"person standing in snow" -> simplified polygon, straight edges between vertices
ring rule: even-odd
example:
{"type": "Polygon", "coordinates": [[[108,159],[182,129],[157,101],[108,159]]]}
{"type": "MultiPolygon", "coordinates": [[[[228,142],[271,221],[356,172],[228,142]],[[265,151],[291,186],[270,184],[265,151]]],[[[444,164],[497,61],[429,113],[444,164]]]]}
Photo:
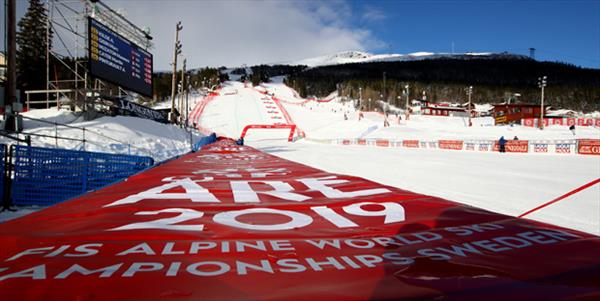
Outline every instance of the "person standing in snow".
{"type": "Polygon", "coordinates": [[[505,151],[505,145],[507,141],[503,136],[501,136],[498,142],[499,146],[499,152],[504,153],[505,151]]]}

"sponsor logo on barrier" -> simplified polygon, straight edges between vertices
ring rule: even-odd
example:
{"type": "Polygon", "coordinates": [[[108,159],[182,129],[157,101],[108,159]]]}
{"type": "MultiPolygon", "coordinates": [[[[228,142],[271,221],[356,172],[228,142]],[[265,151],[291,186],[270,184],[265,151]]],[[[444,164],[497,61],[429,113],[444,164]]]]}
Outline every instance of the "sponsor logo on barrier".
{"type": "Polygon", "coordinates": [[[539,153],[547,153],[548,151],[548,144],[544,144],[546,143],[542,144],[534,144],[534,152],[539,153]]]}
{"type": "MultiPolygon", "coordinates": [[[[510,140],[506,142],[505,148],[506,152],[512,152],[527,153],[528,151],[528,141],[526,140],[510,140]]],[[[499,151],[499,145],[497,141],[496,140],[493,147],[493,151],[499,151]]]]}
{"type": "Polygon", "coordinates": [[[402,146],[408,148],[419,148],[419,141],[417,140],[403,140],[402,142],[402,146]]]}
{"type": "Polygon", "coordinates": [[[430,142],[428,143],[429,147],[430,148],[437,148],[436,142],[430,142]]]}
{"type": "Polygon", "coordinates": [[[463,146],[463,141],[459,140],[439,140],[438,142],[440,150],[441,149],[460,150],[462,150],[463,146]]]}
{"type": "Polygon", "coordinates": [[[358,145],[366,145],[366,140],[364,139],[359,139],[358,141],[358,145]]]}
{"type": "Polygon", "coordinates": [[[474,151],[475,149],[475,144],[473,143],[466,143],[466,150],[469,150],[474,151]]]}
{"type": "Polygon", "coordinates": [[[342,145],[348,145],[352,144],[350,140],[344,139],[346,140],[342,140],[342,145]]]}
{"type": "Polygon", "coordinates": [[[564,144],[558,143],[557,145],[556,143],[555,152],[558,153],[571,153],[571,144],[564,144]]]}
{"type": "Polygon", "coordinates": [[[593,155],[600,155],[600,139],[578,139],[577,141],[578,149],[578,153],[580,154],[593,155]]]}
{"type": "MultiPolygon", "coordinates": [[[[557,125],[570,126],[574,125],[583,126],[600,126],[600,119],[596,118],[544,118],[544,126],[553,125],[557,125]]],[[[533,127],[538,126],[539,122],[539,118],[525,118],[521,120],[522,126],[533,127]]]]}
{"type": "Polygon", "coordinates": [[[480,144],[479,147],[479,151],[488,151],[490,150],[490,146],[492,145],[488,144],[480,144]]]}
{"type": "Polygon", "coordinates": [[[423,148],[427,148],[427,142],[420,142],[420,147],[423,148]]]}
{"type": "Polygon", "coordinates": [[[376,146],[385,147],[389,147],[389,140],[376,140],[376,146]]]}

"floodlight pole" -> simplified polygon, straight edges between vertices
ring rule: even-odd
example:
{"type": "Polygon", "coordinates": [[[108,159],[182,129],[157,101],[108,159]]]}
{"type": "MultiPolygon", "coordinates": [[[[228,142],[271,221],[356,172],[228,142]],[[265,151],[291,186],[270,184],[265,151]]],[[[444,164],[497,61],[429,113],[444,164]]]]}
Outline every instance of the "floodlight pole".
{"type": "Polygon", "coordinates": [[[180,119],[180,123],[183,123],[184,117],[184,107],[184,97],[186,89],[185,83],[186,63],[187,60],[184,57],[181,73],[181,82],[180,101],[179,107],[180,119]]]}
{"type": "Polygon", "coordinates": [[[547,76],[543,76],[543,77],[538,78],[538,87],[541,88],[541,101],[540,120],[540,129],[544,130],[544,89],[547,85],[547,76]]]}
{"type": "Polygon", "coordinates": [[[467,88],[468,102],[468,111],[467,109],[468,115],[468,125],[469,127],[472,126],[471,115],[472,115],[471,104],[472,103],[471,101],[473,89],[472,85],[467,88]]]}
{"type": "Polygon", "coordinates": [[[362,104],[362,87],[359,87],[359,102],[358,107],[361,108],[362,104]]]}
{"type": "Polygon", "coordinates": [[[181,52],[181,44],[179,41],[179,31],[183,30],[182,29],[181,22],[180,20],[176,25],[175,44],[173,58],[172,88],[171,95],[172,104],[171,105],[171,111],[170,122],[176,122],[175,109],[176,82],[177,76],[177,57],[181,52]]]}
{"type": "Polygon", "coordinates": [[[409,110],[409,84],[406,84],[405,87],[406,100],[405,109],[405,115],[407,121],[409,118],[410,113],[409,110]]]}
{"type": "Polygon", "coordinates": [[[6,79],[7,81],[6,85],[5,98],[5,106],[11,105],[17,101],[16,90],[16,0],[8,0],[7,9],[7,71],[6,79]]]}
{"type": "Polygon", "coordinates": [[[383,101],[387,102],[386,85],[386,72],[383,72],[383,94],[382,92],[383,101]]]}

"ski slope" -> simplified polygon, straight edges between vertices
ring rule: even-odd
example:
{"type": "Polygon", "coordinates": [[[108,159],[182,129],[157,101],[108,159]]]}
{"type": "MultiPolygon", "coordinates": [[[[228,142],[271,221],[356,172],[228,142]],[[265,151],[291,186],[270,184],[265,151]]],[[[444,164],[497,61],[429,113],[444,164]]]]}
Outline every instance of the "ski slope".
{"type": "MultiPolygon", "coordinates": [[[[383,127],[383,115],[375,112],[365,113],[365,118],[359,121],[351,102],[341,103],[336,100],[321,102],[302,99],[291,89],[282,84],[265,84],[261,87],[245,87],[240,83],[229,82],[223,87],[224,92],[235,88],[236,94],[223,93],[209,104],[200,120],[201,125],[224,136],[238,138],[244,126],[251,124],[274,124],[278,122],[272,119],[262,106],[265,99],[276,97],[295,124],[305,132],[306,138],[292,143],[285,142],[286,132],[258,131],[246,139],[247,144],[272,154],[330,172],[347,174],[364,177],[374,181],[419,193],[435,196],[505,214],[516,216],[565,194],[600,177],[600,156],[552,154],[476,152],[444,150],[342,146],[319,143],[328,139],[349,138],[377,138],[435,140],[442,139],[483,140],[496,140],[501,136],[511,140],[515,135],[524,140],[555,140],[581,138],[600,139],[600,129],[592,127],[578,127],[575,137],[566,127],[552,126],[542,130],[518,126],[494,126],[491,118],[474,118],[472,127],[467,127],[465,118],[455,117],[411,116],[410,120],[398,120],[390,116],[391,127],[383,127]]],[[[530,214],[527,218],[600,235],[600,184],[596,184],[557,203],[530,214]]]]}

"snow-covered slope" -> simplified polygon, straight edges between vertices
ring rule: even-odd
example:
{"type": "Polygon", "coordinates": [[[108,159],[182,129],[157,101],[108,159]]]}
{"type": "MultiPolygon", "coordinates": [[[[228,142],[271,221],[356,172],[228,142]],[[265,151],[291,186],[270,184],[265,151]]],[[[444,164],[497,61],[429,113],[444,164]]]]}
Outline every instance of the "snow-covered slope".
{"type": "Polygon", "coordinates": [[[481,53],[476,53],[472,52],[466,53],[442,53],[420,52],[405,54],[371,54],[366,52],[356,51],[345,51],[343,52],[295,61],[285,62],[280,64],[295,65],[305,65],[309,67],[316,67],[321,66],[354,63],[379,62],[400,61],[408,61],[443,58],[465,59],[480,58],[501,58],[524,59],[528,59],[528,57],[519,55],[504,53],[491,53],[487,52],[481,53]]]}
{"type": "MultiPolygon", "coordinates": [[[[30,111],[22,114],[26,117],[30,117],[50,122],[63,123],[76,128],[70,128],[27,119],[24,120],[24,134],[28,133],[46,135],[50,137],[40,137],[32,136],[32,146],[48,147],[53,148],[77,149],[90,151],[151,156],[158,162],[189,152],[191,148],[190,139],[194,142],[201,138],[201,134],[193,132],[191,138],[189,133],[174,125],[164,124],[141,118],[121,116],[99,118],[91,121],[87,121],[70,111],[51,108],[30,111]],[[55,133],[60,137],[78,139],[76,140],[54,139],[55,133]],[[81,140],[85,139],[85,149],[81,140]],[[85,128],[85,133],[81,128],[85,128]]],[[[0,143],[13,143],[14,141],[1,137],[0,143]]]]}
{"type": "MultiPolygon", "coordinates": [[[[308,137],[292,143],[287,143],[285,133],[276,134],[257,131],[247,143],[266,152],[331,172],[355,175],[400,188],[447,199],[514,216],[536,207],[600,177],[600,157],[558,154],[503,154],[492,152],[469,152],[423,149],[387,148],[331,145],[312,142],[329,139],[366,137],[373,138],[435,140],[441,139],[483,140],[496,140],[502,135],[510,139],[517,135],[520,139],[555,139],[600,138],[600,129],[592,127],[579,127],[575,136],[565,126],[550,126],[543,130],[518,126],[494,126],[492,118],[474,118],[472,127],[467,127],[465,118],[458,117],[412,116],[410,120],[399,120],[393,115],[389,116],[391,127],[383,127],[383,115],[376,112],[365,112],[362,120],[358,121],[358,112],[354,110],[352,102],[341,103],[337,97],[325,102],[299,98],[294,91],[280,83],[268,84],[253,88],[234,83],[227,83],[228,89],[236,89],[238,94],[218,96],[207,108],[206,115],[201,118],[202,125],[233,138],[239,137],[242,128],[248,124],[261,123],[274,124],[262,107],[265,100],[272,97],[280,100],[283,109],[290,115],[292,122],[300,127],[308,137]]],[[[599,183],[556,204],[532,214],[529,218],[600,235],[600,204],[597,200],[600,193],[599,183]]]]}

